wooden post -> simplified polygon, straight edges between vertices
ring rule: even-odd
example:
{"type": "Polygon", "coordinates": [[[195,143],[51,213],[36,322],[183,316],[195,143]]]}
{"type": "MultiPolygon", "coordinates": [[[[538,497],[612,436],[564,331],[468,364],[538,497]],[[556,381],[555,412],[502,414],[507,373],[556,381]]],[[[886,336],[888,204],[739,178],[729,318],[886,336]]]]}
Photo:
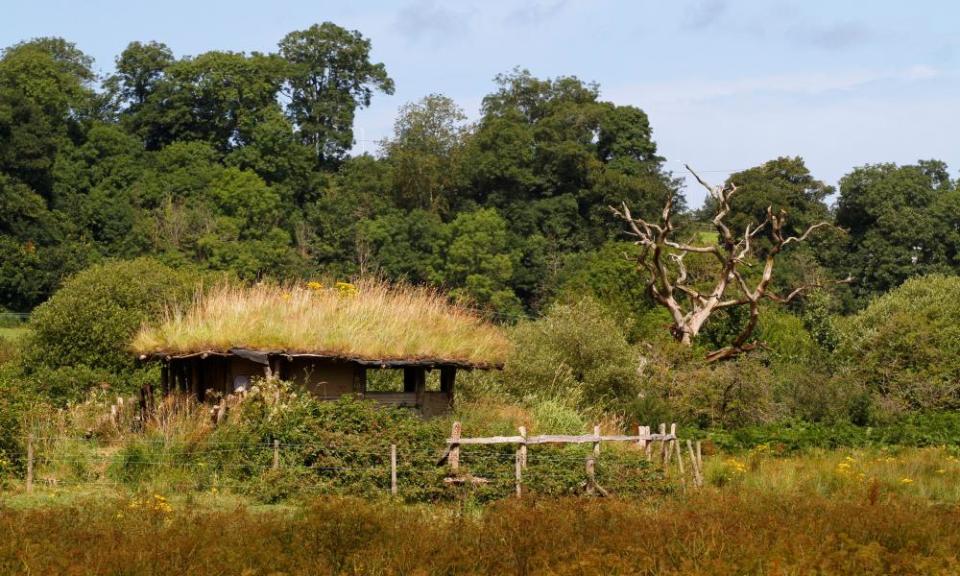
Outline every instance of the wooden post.
{"type": "Polygon", "coordinates": [[[516,495],[517,498],[521,498],[522,494],[522,467],[520,447],[522,447],[525,445],[519,445],[517,451],[515,455],[515,473],[516,495]]]}
{"type": "Polygon", "coordinates": [[[659,426],[659,434],[661,435],[660,448],[660,455],[661,463],[665,465],[666,461],[666,441],[661,438],[666,434],[666,424],[662,422],[659,426]]]}
{"type": "Polygon", "coordinates": [[[589,455],[586,459],[587,490],[587,494],[594,494],[595,476],[595,458],[589,455]]]}
{"type": "Polygon", "coordinates": [[[586,460],[586,469],[587,479],[586,488],[587,494],[592,495],[595,493],[599,493],[600,495],[605,497],[610,495],[607,491],[597,483],[595,471],[595,458],[592,456],[588,456],[586,460]]]}
{"type": "MultiPolygon", "coordinates": [[[[653,444],[651,441],[645,440],[644,442],[645,446],[646,458],[648,461],[652,461],[652,454],[653,444]]],[[[644,435],[649,437],[651,433],[651,426],[644,426],[643,431],[644,435]]]]}
{"type": "Polygon", "coordinates": [[[685,483],[685,473],[682,455],[678,440],[674,440],[672,443],[677,456],[677,461],[681,480],[685,483]]]}
{"type": "Polygon", "coordinates": [[[161,364],[161,385],[164,395],[168,395],[170,391],[169,374],[168,362],[164,361],[161,364]]]}
{"type": "Polygon", "coordinates": [[[638,426],[638,443],[637,441],[638,446],[641,450],[645,450],[647,442],[645,437],[644,426],[640,425],[642,426],[638,426]]]}
{"type": "Polygon", "coordinates": [[[696,455],[695,455],[693,446],[689,438],[686,442],[691,460],[694,483],[697,488],[702,487],[703,479],[696,455]]]}
{"type": "Polygon", "coordinates": [[[450,409],[452,409],[454,405],[454,395],[456,372],[456,367],[444,366],[440,368],[440,389],[446,396],[446,401],[450,409]]]}
{"type": "Polygon", "coordinates": [[[672,423],[670,429],[670,435],[673,436],[673,439],[669,440],[667,445],[666,460],[666,464],[669,464],[673,454],[674,450],[676,431],[677,428],[676,423],[672,423]]]}
{"type": "Polygon", "coordinates": [[[273,461],[272,468],[275,470],[279,469],[279,450],[280,442],[278,439],[274,439],[273,444],[273,461]]]}
{"type": "Polygon", "coordinates": [[[698,469],[702,472],[703,467],[702,462],[701,440],[696,442],[696,453],[697,463],[698,469]]]}
{"type": "Polygon", "coordinates": [[[27,459],[26,482],[26,491],[31,494],[33,487],[34,463],[34,454],[33,435],[32,433],[28,435],[27,444],[27,459]]]}
{"type": "Polygon", "coordinates": [[[526,442],[527,434],[527,430],[525,426],[521,426],[518,428],[520,436],[524,439],[524,442],[519,445],[518,451],[518,455],[520,459],[522,469],[527,469],[527,447],[526,442]]]}
{"type": "Polygon", "coordinates": [[[451,437],[452,442],[450,446],[449,461],[451,470],[455,472],[459,470],[460,458],[460,446],[457,442],[461,436],[462,427],[460,421],[455,421],[452,426],[451,437]]]}
{"type": "Polygon", "coordinates": [[[397,453],[395,444],[391,444],[390,462],[391,470],[391,495],[396,496],[398,492],[397,485],[397,453]]]}
{"type": "Polygon", "coordinates": [[[594,457],[599,457],[600,453],[600,439],[601,431],[599,425],[594,425],[594,436],[598,437],[594,444],[593,449],[593,453],[594,457]]]}

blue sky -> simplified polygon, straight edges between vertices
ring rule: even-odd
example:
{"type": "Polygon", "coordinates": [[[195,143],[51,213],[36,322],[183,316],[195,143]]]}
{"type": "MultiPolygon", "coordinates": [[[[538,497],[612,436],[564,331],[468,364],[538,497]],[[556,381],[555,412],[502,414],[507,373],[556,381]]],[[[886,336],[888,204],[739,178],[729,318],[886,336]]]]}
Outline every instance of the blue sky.
{"type": "MultiPolygon", "coordinates": [[[[371,108],[360,113],[356,124],[357,150],[376,151],[376,141],[390,133],[397,106],[430,93],[443,93],[453,98],[475,119],[482,97],[493,89],[492,77],[519,65],[540,76],[574,75],[600,84],[603,99],[639,106],[649,114],[660,150],[675,172],[687,161],[711,180],[720,181],[731,171],[750,167],[780,155],[801,155],[816,176],[832,184],[854,166],[882,162],[908,163],[924,157],[946,160],[955,175],[960,164],[960,78],[958,74],[960,3],[946,0],[895,1],[599,0],[464,1],[440,0],[357,1],[257,0],[166,0],[162,2],[0,0],[0,46],[37,36],[62,35],[96,58],[100,71],[111,72],[114,57],[132,40],[166,42],[179,57],[209,50],[271,51],[286,33],[327,19],[372,38],[374,60],[384,62],[398,89],[393,96],[377,95],[371,108]]],[[[691,205],[702,202],[703,191],[687,187],[691,205]]]]}

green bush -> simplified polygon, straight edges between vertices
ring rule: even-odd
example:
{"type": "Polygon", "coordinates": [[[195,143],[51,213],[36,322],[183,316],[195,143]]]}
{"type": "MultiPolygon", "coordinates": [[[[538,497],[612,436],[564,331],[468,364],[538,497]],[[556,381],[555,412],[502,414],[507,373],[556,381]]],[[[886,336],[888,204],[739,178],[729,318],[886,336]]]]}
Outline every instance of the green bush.
{"type": "Polygon", "coordinates": [[[909,280],[898,288],[870,303],[868,307],[856,315],[840,323],[840,341],[836,351],[842,364],[841,375],[846,381],[863,385],[878,398],[874,404],[882,417],[913,409],[960,409],[960,277],[932,275],[909,280]]]}
{"type": "Polygon", "coordinates": [[[512,333],[513,351],[505,366],[504,375],[505,389],[514,397],[520,399],[562,399],[565,404],[582,408],[602,409],[616,405],[618,401],[631,398],[637,391],[638,354],[628,343],[619,327],[593,299],[585,298],[575,303],[559,303],[552,305],[543,318],[518,325],[512,333]]]}
{"type": "MultiPolygon", "coordinates": [[[[193,295],[195,278],[190,274],[172,269],[151,259],[144,258],[131,261],[121,261],[93,266],[71,277],[52,298],[37,308],[31,318],[31,331],[24,341],[23,362],[28,371],[51,370],[75,368],[129,376],[137,369],[137,362],[129,347],[132,337],[143,323],[155,318],[171,303],[188,298],[193,295]]],[[[87,386],[91,383],[77,381],[77,385],[87,386]]]]}

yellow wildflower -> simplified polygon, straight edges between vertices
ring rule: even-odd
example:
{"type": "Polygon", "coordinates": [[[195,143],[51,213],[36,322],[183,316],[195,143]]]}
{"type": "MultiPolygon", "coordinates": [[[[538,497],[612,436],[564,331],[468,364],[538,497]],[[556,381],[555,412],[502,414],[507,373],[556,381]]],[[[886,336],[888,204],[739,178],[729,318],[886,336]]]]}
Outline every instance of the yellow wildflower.
{"type": "Polygon", "coordinates": [[[908,484],[913,483],[913,479],[909,478],[901,478],[900,483],[904,484],[908,484]]]}
{"type": "Polygon", "coordinates": [[[339,295],[342,296],[351,297],[356,295],[358,290],[354,284],[343,282],[337,282],[335,287],[339,295]]]}

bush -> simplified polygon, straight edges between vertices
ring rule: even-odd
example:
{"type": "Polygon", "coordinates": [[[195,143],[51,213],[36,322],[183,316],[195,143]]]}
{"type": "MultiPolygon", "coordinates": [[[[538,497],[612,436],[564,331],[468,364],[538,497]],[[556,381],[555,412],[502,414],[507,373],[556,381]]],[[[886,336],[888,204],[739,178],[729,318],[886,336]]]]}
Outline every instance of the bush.
{"type": "Polygon", "coordinates": [[[842,363],[841,374],[846,381],[863,385],[877,397],[875,407],[887,416],[911,409],[960,409],[960,277],[933,275],[909,280],[900,287],[875,300],[864,310],[840,324],[840,340],[837,352],[842,363]]]}
{"type": "MultiPolygon", "coordinates": [[[[129,348],[134,333],[145,322],[155,318],[173,301],[183,300],[193,295],[195,278],[190,274],[172,269],[151,259],[144,258],[131,261],[121,261],[93,266],[71,277],[52,298],[37,308],[31,318],[32,332],[24,339],[23,362],[28,371],[82,367],[88,370],[120,375],[131,375],[137,368],[136,360],[129,348]]],[[[77,382],[84,387],[91,382],[77,382]]]]}
{"type": "Polygon", "coordinates": [[[637,389],[638,355],[628,343],[622,331],[594,300],[585,298],[575,303],[559,303],[552,305],[543,318],[518,325],[512,333],[513,351],[505,366],[504,379],[507,392],[520,399],[561,399],[565,404],[585,408],[607,409],[622,400],[632,398],[637,389]]]}

